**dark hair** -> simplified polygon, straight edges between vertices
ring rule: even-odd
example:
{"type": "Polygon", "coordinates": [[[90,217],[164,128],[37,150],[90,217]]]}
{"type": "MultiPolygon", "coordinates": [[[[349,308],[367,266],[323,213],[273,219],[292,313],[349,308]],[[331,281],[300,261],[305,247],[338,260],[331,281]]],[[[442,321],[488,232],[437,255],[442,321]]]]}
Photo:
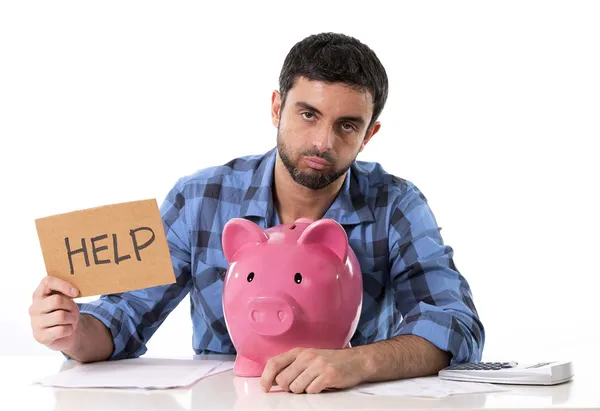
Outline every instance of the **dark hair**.
{"type": "Polygon", "coordinates": [[[365,88],[372,94],[374,106],[372,118],[369,127],[373,125],[381,113],[386,102],[388,91],[388,80],[386,72],[383,66],[373,50],[353,37],[337,33],[322,33],[309,36],[300,41],[293,46],[285,58],[279,79],[279,86],[283,108],[288,91],[293,87],[297,77],[301,76],[311,80],[330,82],[342,82],[352,87],[365,88]]]}

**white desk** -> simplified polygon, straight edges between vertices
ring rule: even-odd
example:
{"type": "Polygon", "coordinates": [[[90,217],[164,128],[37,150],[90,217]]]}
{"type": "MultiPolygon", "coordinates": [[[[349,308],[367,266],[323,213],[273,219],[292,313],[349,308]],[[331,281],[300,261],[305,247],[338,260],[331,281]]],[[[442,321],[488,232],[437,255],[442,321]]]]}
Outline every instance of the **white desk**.
{"type": "Polygon", "coordinates": [[[576,378],[572,382],[552,387],[513,386],[509,392],[454,396],[441,399],[427,399],[400,397],[378,397],[357,393],[340,391],[309,395],[280,392],[262,393],[256,379],[246,379],[235,377],[230,371],[201,380],[188,389],[156,390],[152,391],[108,389],[68,389],[44,387],[31,384],[33,379],[58,372],[62,367],[69,366],[62,357],[51,356],[13,357],[0,357],[1,409],[23,409],[40,411],[51,410],[146,410],[369,410],[434,409],[486,410],[503,409],[600,410],[600,378],[594,378],[593,365],[574,362],[576,378]]]}

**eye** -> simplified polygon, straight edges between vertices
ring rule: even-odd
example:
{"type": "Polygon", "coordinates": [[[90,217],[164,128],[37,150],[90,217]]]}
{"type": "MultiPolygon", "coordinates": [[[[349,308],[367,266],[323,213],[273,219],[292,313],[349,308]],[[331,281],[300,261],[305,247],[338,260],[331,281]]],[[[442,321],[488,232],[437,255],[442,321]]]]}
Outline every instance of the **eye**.
{"type": "Polygon", "coordinates": [[[302,281],[302,275],[300,273],[296,273],[294,277],[294,279],[295,283],[300,284],[302,281]]]}
{"type": "Polygon", "coordinates": [[[349,132],[356,131],[356,127],[351,123],[349,123],[345,122],[347,123],[342,123],[342,125],[341,125],[343,130],[349,132]]]}
{"type": "Polygon", "coordinates": [[[254,272],[250,272],[247,277],[247,281],[249,282],[253,282],[252,281],[254,277],[254,272]]]}
{"type": "Polygon", "coordinates": [[[310,112],[302,112],[301,115],[305,120],[310,120],[315,118],[314,114],[310,112]]]}

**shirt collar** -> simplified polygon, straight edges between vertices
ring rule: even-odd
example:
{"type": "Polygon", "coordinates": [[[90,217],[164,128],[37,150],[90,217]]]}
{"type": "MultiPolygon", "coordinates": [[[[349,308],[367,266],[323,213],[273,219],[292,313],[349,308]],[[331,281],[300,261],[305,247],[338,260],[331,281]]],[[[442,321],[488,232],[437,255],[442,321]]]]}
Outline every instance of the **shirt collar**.
{"type": "MultiPolygon", "coordinates": [[[[359,179],[366,172],[355,161],[348,171],[340,192],[330,207],[326,212],[323,218],[331,218],[343,225],[357,224],[374,221],[374,216],[372,211],[365,200],[365,195],[361,192],[359,179]]],[[[275,209],[272,197],[272,188],[277,148],[273,148],[264,155],[259,165],[254,172],[250,184],[245,193],[241,208],[241,217],[261,217],[266,224],[274,220],[275,209]]]]}

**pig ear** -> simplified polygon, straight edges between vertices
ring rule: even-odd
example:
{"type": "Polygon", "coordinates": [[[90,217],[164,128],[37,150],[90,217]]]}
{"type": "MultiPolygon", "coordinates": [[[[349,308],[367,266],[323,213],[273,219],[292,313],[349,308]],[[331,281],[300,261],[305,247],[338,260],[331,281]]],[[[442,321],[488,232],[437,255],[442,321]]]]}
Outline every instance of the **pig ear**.
{"type": "Polygon", "coordinates": [[[223,230],[222,243],[224,254],[228,262],[231,262],[237,251],[245,245],[262,243],[268,241],[268,235],[256,224],[248,220],[241,218],[233,218],[226,223],[223,230]]]}
{"type": "Polygon", "coordinates": [[[348,240],[347,235],[343,227],[333,219],[322,219],[313,223],[306,228],[300,236],[298,240],[298,244],[320,244],[330,249],[345,263],[348,252],[348,240]]]}

